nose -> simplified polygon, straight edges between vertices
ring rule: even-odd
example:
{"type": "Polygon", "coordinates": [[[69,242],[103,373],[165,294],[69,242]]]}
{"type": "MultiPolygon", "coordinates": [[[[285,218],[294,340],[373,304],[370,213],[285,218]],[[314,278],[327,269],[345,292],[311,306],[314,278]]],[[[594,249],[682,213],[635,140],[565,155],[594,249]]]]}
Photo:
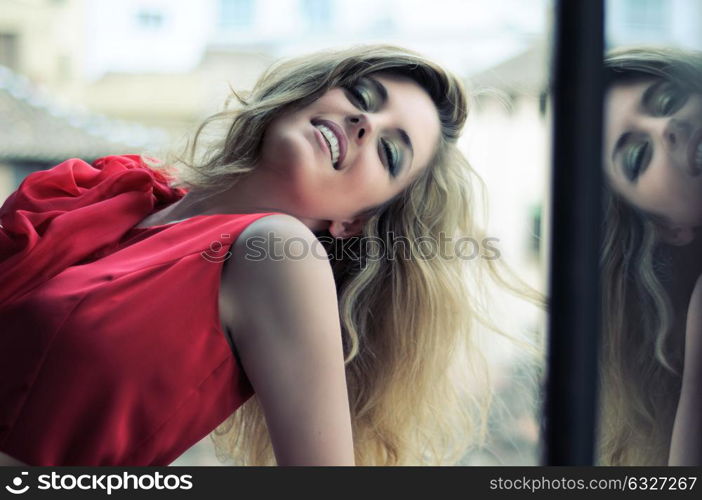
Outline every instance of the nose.
{"type": "Polygon", "coordinates": [[[374,126],[368,116],[364,113],[347,116],[347,124],[349,132],[349,137],[351,141],[358,142],[365,141],[371,136],[374,129],[374,126]]]}
{"type": "Polygon", "coordinates": [[[674,150],[680,148],[685,148],[686,143],[689,139],[691,132],[691,126],[688,122],[672,118],[669,118],[663,130],[663,138],[666,145],[669,149],[674,150]]]}
{"type": "Polygon", "coordinates": [[[695,162],[689,158],[689,153],[688,149],[694,130],[693,126],[689,121],[673,118],[669,118],[662,131],[664,147],[666,149],[672,164],[679,165],[683,170],[687,170],[695,175],[699,175],[698,169],[695,165],[695,162]]]}

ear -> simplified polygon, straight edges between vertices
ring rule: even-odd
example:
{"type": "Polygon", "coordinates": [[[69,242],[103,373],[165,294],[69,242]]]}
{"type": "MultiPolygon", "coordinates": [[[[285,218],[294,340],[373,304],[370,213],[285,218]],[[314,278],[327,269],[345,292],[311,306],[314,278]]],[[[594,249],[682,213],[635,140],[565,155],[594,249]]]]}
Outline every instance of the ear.
{"type": "Polygon", "coordinates": [[[658,231],[661,241],[667,244],[677,246],[683,246],[692,242],[694,238],[695,234],[692,227],[663,224],[657,224],[658,231]]]}
{"type": "Polygon", "coordinates": [[[357,217],[349,221],[333,221],[331,222],[328,230],[331,235],[336,238],[346,238],[359,235],[362,233],[363,226],[367,220],[361,217],[357,217]]]}

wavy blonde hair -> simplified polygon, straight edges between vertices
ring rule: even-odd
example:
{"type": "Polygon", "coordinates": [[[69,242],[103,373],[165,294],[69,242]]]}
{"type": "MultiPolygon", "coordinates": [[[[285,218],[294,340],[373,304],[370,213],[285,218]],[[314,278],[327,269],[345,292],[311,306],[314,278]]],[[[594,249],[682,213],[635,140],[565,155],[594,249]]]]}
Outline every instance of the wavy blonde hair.
{"type": "MultiPolygon", "coordinates": [[[[665,465],[667,461],[673,423],[680,390],[686,306],[697,274],[686,268],[683,273],[678,264],[685,251],[663,244],[660,228],[665,222],[659,216],[642,212],[628,203],[610,187],[606,186],[604,200],[604,236],[601,256],[602,290],[603,347],[601,353],[601,385],[599,462],[609,465],[665,465]]],[[[616,49],[608,54],[605,63],[608,86],[621,85],[652,79],[669,79],[702,93],[702,53],[690,52],[669,48],[636,47],[616,49]]]]}
{"type": "MultiPolygon", "coordinates": [[[[501,272],[497,262],[482,257],[467,262],[455,245],[440,258],[369,258],[364,248],[357,244],[353,250],[361,259],[331,259],[338,292],[356,460],[361,465],[426,464],[456,463],[471,445],[480,445],[485,437],[490,394],[475,387],[488,387],[486,367],[475,341],[475,327],[480,320],[489,325],[485,289],[489,278],[517,292],[530,293],[508,272],[501,272]]],[[[281,113],[310,104],[330,88],[347,86],[363,76],[379,72],[411,78],[427,91],[437,108],[441,124],[441,136],[437,151],[429,166],[406,189],[387,202],[367,210],[363,236],[377,242],[385,255],[390,255],[390,234],[414,243],[429,238],[468,236],[482,242],[484,235],[472,216],[482,182],[455,145],[467,118],[468,100],[460,79],[416,53],[394,46],[374,45],[318,53],[278,63],[265,72],[248,95],[233,94],[240,106],[209,117],[197,131],[187,157],[177,161],[181,186],[214,192],[228,188],[241,175],[256,167],[264,130],[281,113]],[[223,139],[205,147],[200,160],[195,160],[197,147],[206,126],[221,122],[227,127],[223,139]]],[[[243,465],[274,464],[274,457],[261,407],[254,395],[212,434],[219,459],[243,465]]],[[[337,247],[349,241],[330,239],[324,244],[330,254],[338,257],[337,247]]]]}

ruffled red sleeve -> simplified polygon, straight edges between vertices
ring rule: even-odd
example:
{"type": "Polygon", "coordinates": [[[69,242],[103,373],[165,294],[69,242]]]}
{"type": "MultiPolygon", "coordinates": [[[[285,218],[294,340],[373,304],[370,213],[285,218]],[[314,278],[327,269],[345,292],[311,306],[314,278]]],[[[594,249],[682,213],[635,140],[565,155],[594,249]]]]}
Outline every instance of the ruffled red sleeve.
{"type": "Polygon", "coordinates": [[[138,155],[108,156],[97,160],[92,165],[78,159],[68,160],[50,169],[33,173],[26,177],[17,190],[5,201],[0,210],[0,309],[15,297],[20,296],[70,266],[75,264],[104,247],[117,241],[130,229],[152,212],[177,200],[185,194],[185,190],[169,187],[169,178],[160,172],[149,168],[138,155]]]}

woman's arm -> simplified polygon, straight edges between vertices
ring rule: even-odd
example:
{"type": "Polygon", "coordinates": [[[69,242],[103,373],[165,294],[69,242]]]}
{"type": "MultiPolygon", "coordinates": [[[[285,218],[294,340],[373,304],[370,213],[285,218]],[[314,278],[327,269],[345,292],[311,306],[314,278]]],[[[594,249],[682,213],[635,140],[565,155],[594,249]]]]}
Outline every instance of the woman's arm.
{"type": "Polygon", "coordinates": [[[262,405],[278,465],[354,465],[353,442],[336,291],[332,271],[324,249],[311,231],[293,216],[273,215],[258,220],[245,229],[235,243],[232,260],[228,263],[225,278],[232,291],[238,318],[232,328],[232,335],[244,369],[262,405]],[[267,252],[263,258],[249,259],[245,256],[247,242],[265,242],[261,247],[267,249],[270,242],[276,253],[267,252]],[[282,254],[286,248],[289,255],[282,254]]]}
{"type": "Polygon", "coordinates": [[[697,281],[688,308],[685,343],[684,366],[681,392],[673,428],[669,461],[669,465],[702,465],[702,275],[697,281]]]}

